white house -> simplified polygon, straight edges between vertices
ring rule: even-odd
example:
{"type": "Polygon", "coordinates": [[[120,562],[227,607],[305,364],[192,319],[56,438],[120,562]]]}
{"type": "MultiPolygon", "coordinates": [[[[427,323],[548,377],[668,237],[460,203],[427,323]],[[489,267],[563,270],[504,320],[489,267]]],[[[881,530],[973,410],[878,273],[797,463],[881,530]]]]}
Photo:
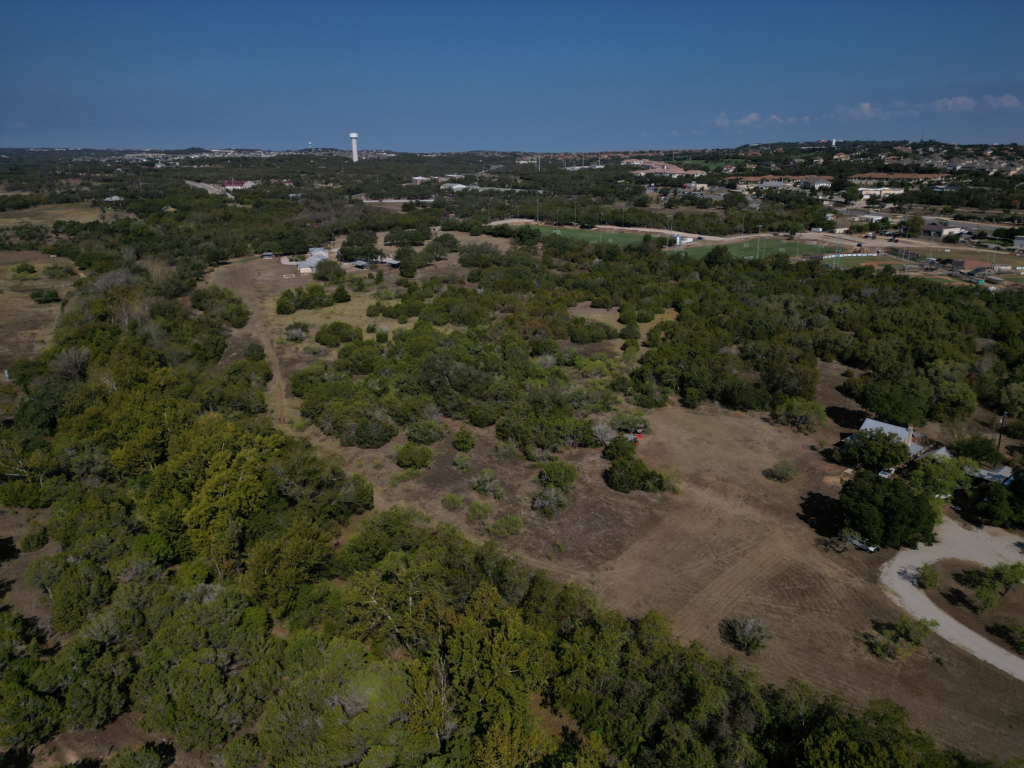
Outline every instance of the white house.
{"type": "Polygon", "coordinates": [[[930,236],[936,236],[941,239],[951,235],[962,234],[962,228],[959,226],[955,226],[936,221],[927,223],[922,228],[923,234],[930,236]]]}
{"type": "Polygon", "coordinates": [[[907,446],[910,451],[912,458],[916,458],[921,452],[925,451],[925,447],[919,444],[913,442],[913,427],[905,428],[878,421],[870,418],[866,418],[859,429],[859,431],[874,429],[879,429],[887,434],[894,435],[899,438],[902,443],[907,446]]]}
{"type": "Polygon", "coordinates": [[[1014,239],[1014,246],[1013,244],[1014,249],[1024,249],[1024,236],[1015,236],[1014,239]]]}

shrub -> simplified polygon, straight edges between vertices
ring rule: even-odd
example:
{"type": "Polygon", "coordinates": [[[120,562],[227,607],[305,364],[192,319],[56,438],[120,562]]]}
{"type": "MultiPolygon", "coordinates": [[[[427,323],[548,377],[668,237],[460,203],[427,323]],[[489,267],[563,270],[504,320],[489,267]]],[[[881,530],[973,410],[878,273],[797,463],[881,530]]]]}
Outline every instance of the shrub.
{"type": "Polygon", "coordinates": [[[601,444],[606,444],[612,440],[616,435],[616,431],[609,425],[604,423],[594,423],[591,428],[594,439],[601,444]]]}
{"type": "Polygon", "coordinates": [[[753,654],[766,647],[767,641],[771,639],[766,623],[761,619],[747,616],[731,621],[729,625],[731,639],[735,646],[749,655],[753,654]]]}
{"type": "Polygon", "coordinates": [[[418,446],[408,443],[398,450],[396,460],[399,467],[406,468],[422,469],[431,466],[433,459],[432,451],[427,446],[418,446]]]}
{"type": "Polygon", "coordinates": [[[504,490],[498,483],[495,472],[490,469],[483,469],[474,483],[473,488],[479,493],[486,496],[490,496],[497,500],[501,500],[504,496],[504,490]]]}
{"type": "Polygon", "coordinates": [[[13,268],[14,274],[35,274],[36,270],[34,266],[26,262],[16,264],[13,268]]]}
{"type": "Polygon", "coordinates": [[[77,274],[76,270],[71,266],[62,264],[54,264],[44,267],[42,271],[44,276],[50,279],[59,279],[67,277],[76,276],[77,274]]]}
{"type": "Polygon", "coordinates": [[[378,344],[386,344],[388,340],[388,333],[385,331],[378,331],[375,335],[375,339],[378,344]]]}
{"type": "Polygon", "coordinates": [[[797,467],[787,460],[782,460],[773,465],[771,469],[766,472],[769,478],[781,482],[789,482],[798,477],[801,473],[797,467]]]}
{"type": "Polygon", "coordinates": [[[479,501],[472,501],[469,506],[466,516],[467,522],[474,523],[485,520],[490,514],[490,507],[486,503],[479,501]]]}
{"type": "Polygon", "coordinates": [[[1004,457],[993,440],[978,435],[962,439],[955,443],[954,447],[958,456],[970,458],[985,464],[996,465],[1004,462],[1004,457]]]}
{"type": "Polygon", "coordinates": [[[475,437],[472,432],[462,426],[454,435],[452,443],[456,450],[464,453],[472,450],[475,446],[475,437]]]}
{"type": "Polygon", "coordinates": [[[45,290],[38,290],[30,292],[29,295],[30,299],[36,303],[42,304],[49,303],[54,303],[60,300],[58,293],[54,290],[47,289],[45,290]]]}
{"type": "Polygon", "coordinates": [[[290,341],[300,342],[305,340],[309,330],[308,324],[303,322],[294,322],[285,327],[285,338],[290,341]]]}
{"type": "Polygon", "coordinates": [[[931,633],[934,627],[938,625],[938,621],[923,619],[916,622],[903,615],[893,628],[882,630],[881,637],[872,642],[871,647],[872,652],[881,659],[887,657],[894,660],[906,659],[914,653],[931,633]]]}
{"type": "Polygon", "coordinates": [[[637,411],[623,411],[615,414],[610,422],[612,427],[622,432],[628,432],[633,433],[645,430],[649,427],[649,422],[643,414],[637,411]]]}
{"type": "Polygon", "coordinates": [[[615,491],[626,493],[636,490],[655,492],[663,489],[663,480],[660,474],[648,468],[644,462],[637,458],[620,458],[613,461],[610,467],[605,471],[604,476],[607,485],[615,491]]]}
{"type": "Polygon", "coordinates": [[[454,466],[460,471],[468,471],[471,467],[469,457],[464,454],[457,454],[453,462],[454,466]]]}
{"type": "Polygon", "coordinates": [[[339,285],[333,292],[331,295],[335,303],[345,303],[351,301],[351,296],[343,285],[339,285]]]}
{"type": "Polygon", "coordinates": [[[437,442],[443,438],[445,433],[443,425],[437,422],[429,420],[421,420],[410,424],[407,430],[408,439],[413,442],[422,445],[430,445],[437,442]]]}
{"type": "Polygon", "coordinates": [[[531,507],[544,517],[549,518],[559,517],[567,504],[565,496],[557,487],[548,487],[544,489],[532,500],[531,507]]]}
{"type": "Polygon", "coordinates": [[[509,514],[496,519],[491,525],[487,526],[488,533],[498,538],[506,538],[518,534],[522,529],[522,519],[519,515],[513,514],[509,514]]]}
{"type": "Polygon", "coordinates": [[[925,564],[918,569],[917,576],[917,582],[919,587],[923,589],[933,588],[938,585],[938,574],[933,566],[929,564],[925,564]]]}
{"type": "Polygon", "coordinates": [[[633,459],[636,455],[636,443],[621,435],[616,435],[604,448],[602,451],[603,458],[613,461],[620,459],[633,459]]]}
{"type": "Polygon", "coordinates": [[[790,425],[805,433],[813,433],[825,423],[826,415],[823,407],[812,400],[807,400],[799,398],[790,398],[775,408],[773,412],[773,417],[776,422],[790,425]]]}
{"type": "Polygon", "coordinates": [[[243,354],[246,359],[257,362],[265,359],[266,355],[263,345],[256,341],[249,344],[245,349],[243,354]]]}
{"type": "Polygon", "coordinates": [[[42,548],[48,543],[49,539],[47,527],[36,524],[32,524],[25,536],[21,540],[19,544],[19,549],[23,552],[33,552],[42,548]]]}
{"type": "Polygon", "coordinates": [[[546,488],[554,488],[564,493],[568,493],[573,489],[578,473],[576,467],[566,462],[558,460],[552,460],[545,463],[540,472],[539,478],[542,485],[546,488]]]}
{"type": "Polygon", "coordinates": [[[315,338],[316,342],[325,346],[335,348],[346,342],[363,339],[361,330],[343,322],[331,322],[319,328],[316,333],[315,338]]]}
{"type": "Polygon", "coordinates": [[[453,511],[460,509],[463,504],[463,499],[460,494],[448,493],[442,499],[442,506],[446,509],[453,511]]]}
{"type": "Polygon", "coordinates": [[[295,314],[296,308],[294,293],[290,289],[286,289],[278,298],[276,304],[276,313],[282,315],[295,314]]]}

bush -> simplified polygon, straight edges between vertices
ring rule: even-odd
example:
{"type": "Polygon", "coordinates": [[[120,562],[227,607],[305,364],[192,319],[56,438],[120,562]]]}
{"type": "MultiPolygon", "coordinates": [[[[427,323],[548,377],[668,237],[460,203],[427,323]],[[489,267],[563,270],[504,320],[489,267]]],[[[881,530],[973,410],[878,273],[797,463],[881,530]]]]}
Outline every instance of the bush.
{"type": "Polygon", "coordinates": [[[77,274],[76,270],[71,266],[62,264],[52,264],[43,268],[42,272],[45,277],[51,279],[59,279],[67,277],[76,276],[77,274]]]}
{"type": "Polygon", "coordinates": [[[362,339],[362,334],[361,330],[343,322],[331,322],[319,328],[316,333],[315,338],[316,342],[325,346],[333,348],[338,348],[341,344],[362,339]]]}
{"type": "Polygon", "coordinates": [[[54,290],[38,290],[30,292],[29,295],[30,299],[36,303],[42,304],[49,303],[54,303],[60,300],[58,293],[54,290]]]}
{"type": "Polygon", "coordinates": [[[285,327],[285,336],[288,341],[300,342],[305,340],[307,336],[309,328],[308,324],[303,322],[294,322],[285,327]]]}
{"type": "Polygon", "coordinates": [[[1005,459],[997,446],[996,442],[979,435],[976,435],[959,440],[953,445],[958,456],[973,459],[979,462],[993,466],[1003,463],[1005,459]]]}
{"type": "Polygon", "coordinates": [[[729,625],[731,639],[735,646],[749,655],[753,654],[764,648],[772,637],[769,633],[765,622],[761,619],[747,616],[731,621],[729,625]]]}
{"type": "Polygon", "coordinates": [[[467,522],[472,523],[480,522],[488,518],[491,511],[489,505],[480,501],[472,501],[469,506],[466,516],[467,522]]]}
{"type": "Polygon", "coordinates": [[[257,362],[264,360],[266,356],[264,346],[258,342],[254,341],[249,344],[245,349],[243,354],[246,359],[257,362]]]}
{"type": "Polygon", "coordinates": [[[462,426],[454,435],[452,443],[456,450],[463,453],[470,451],[475,447],[475,437],[472,432],[462,426]]]}
{"type": "Polygon", "coordinates": [[[35,274],[36,270],[34,266],[26,262],[16,264],[13,268],[14,274],[35,274]]]}
{"type": "Polygon", "coordinates": [[[557,487],[546,487],[532,500],[531,507],[544,517],[549,518],[559,517],[567,504],[565,496],[557,487]]]}
{"type": "Polygon", "coordinates": [[[430,467],[434,459],[432,452],[428,447],[415,445],[408,443],[398,450],[396,460],[399,467],[406,468],[420,469],[430,467]]]}
{"type": "Polygon", "coordinates": [[[26,534],[21,540],[19,544],[19,549],[23,552],[33,552],[38,550],[45,546],[49,540],[48,531],[46,526],[36,524],[32,524],[26,534]]]}
{"type": "Polygon", "coordinates": [[[471,467],[469,457],[464,454],[457,454],[452,464],[460,471],[468,471],[471,467]]]}
{"type": "Polygon", "coordinates": [[[339,285],[332,293],[332,297],[335,303],[345,303],[351,301],[351,296],[343,285],[339,285]]]}
{"type": "Polygon", "coordinates": [[[938,621],[923,619],[916,622],[903,615],[894,627],[881,631],[881,638],[875,640],[871,645],[872,652],[881,659],[887,657],[894,660],[906,659],[914,653],[931,633],[934,627],[938,625],[938,621]]]}
{"type": "Polygon", "coordinates": [[[442,499],[442,506],[446,509],[453,511],[460,509],[463,504],[463,499],[460,494],[448,493],[442,499]]]}
{"type": "Polygon", "coordinates": [[[633,459],[636,455],[636,443],[621,435],[616,435],[604,448],[602,451],[603,458],[613,461],[620,459],[633,459]]]}
{"type": "Polygon", "coordinates": [[[513,514],[509,514],[496,519],[487,529],[488,533],[498,538],[506,538],[518,534],[522,529],[522,519],[519,515],[513,514]]]}
{"type": "Polygon", "coordinates": [[[933,588],[938,585],[938,574],[933,566],[929,564],[925,564],[918,569],[917,576],[917,582],[919,587],[923,589],[933,588]]]}
{"type": "Polygon", "coordinates": [[[435,421],[427,420],[420,420],[409,425],[407,432],[408,439],[413,442],[422,445],[430,445],[437,442],[443,438],[445,434],[444,426],[435,421]]]}
{"type": "Polygon", "coordinates": [[[637,411],[624,411],[615,414],[610,422],[612,427],[622,432],[634,433],[643,431],[649,428],[649,422],[643,414],[637,411]]]}
{"type": "Polygon", "coordinates": [[[658,473],[649,469],[643,461],[637,458],[620,458],[613,461],[610,467],[605,471],[604,476],[607,485],[615,491],[626,493],[636,490],[655,492],[663,489],[663,477],[658,473]]]}
{"type": "Polygon", "coordinates": [[[474,483],[473,488],[479,493],[486,496],[490,496],[497,500],[501,500],[504,496],[504,490],[498,483],[495,472],[490,469],[483,469],[474,483]]]}
{"type": "Polygon", "coordinates": [[[766,473],[770,479],[776,480],[780,482],[788,482],[798,477],[801,473],[797,467],[787,460],[783,460],[778,462],[766,473]]]}
{"type": "Polygon", "coordinates": [[[388,333],[385,331],[378,331],[375,335],[375,339],[378,344],[386,344],[388,340],[388,333]]]}
{"type": "Polygon", "coordinates": [[[773,417],[776,422],[790,425],[805,433],[814,433],[819,427],[824,425],[826,417],[824,409],[821,405],[813,401],[799,398],[790,398],[773,410],[773,417]]]}
{"type": "Polygon", "coordinates": [[[578,473],[576,467],[566,462],[558,460],[552,460],[545,463],[540,472],[539,478],[542,485],[546,488],[554,488],[564,493],[568,493],[573,489],[578,473]]]}

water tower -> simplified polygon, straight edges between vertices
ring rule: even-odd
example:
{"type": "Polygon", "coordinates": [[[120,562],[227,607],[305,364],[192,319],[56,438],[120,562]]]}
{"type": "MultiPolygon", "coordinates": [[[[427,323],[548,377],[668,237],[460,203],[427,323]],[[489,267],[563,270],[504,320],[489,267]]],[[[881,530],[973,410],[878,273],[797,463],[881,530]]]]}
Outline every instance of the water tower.
{"type": "Polygon", "coordinates": [[[354,132],[350,133],[350,137],[352,144],[352,162],[358,162],[358,155],[357,142],[358,134],[354,132]]]}

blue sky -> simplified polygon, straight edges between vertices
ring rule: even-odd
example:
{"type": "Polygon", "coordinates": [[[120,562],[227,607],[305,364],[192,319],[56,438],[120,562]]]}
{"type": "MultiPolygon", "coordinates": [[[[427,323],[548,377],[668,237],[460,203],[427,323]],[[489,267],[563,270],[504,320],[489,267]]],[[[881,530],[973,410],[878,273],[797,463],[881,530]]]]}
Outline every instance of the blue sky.
{"type": "Polygon", "coordinates": [[[345,146],[349,131],[359,131],[361,147],[417,151],[489,149],[540,151],[715,147],[779,140],[931,138],[958,142],[1024,142],[1024,66],[1021,61],[1024,2],[746,2],[520,2],[516,3],[376,2],[62,2],[6,0],[0,5],[0,146],[137,147],[181,148],[345,146]]]}

